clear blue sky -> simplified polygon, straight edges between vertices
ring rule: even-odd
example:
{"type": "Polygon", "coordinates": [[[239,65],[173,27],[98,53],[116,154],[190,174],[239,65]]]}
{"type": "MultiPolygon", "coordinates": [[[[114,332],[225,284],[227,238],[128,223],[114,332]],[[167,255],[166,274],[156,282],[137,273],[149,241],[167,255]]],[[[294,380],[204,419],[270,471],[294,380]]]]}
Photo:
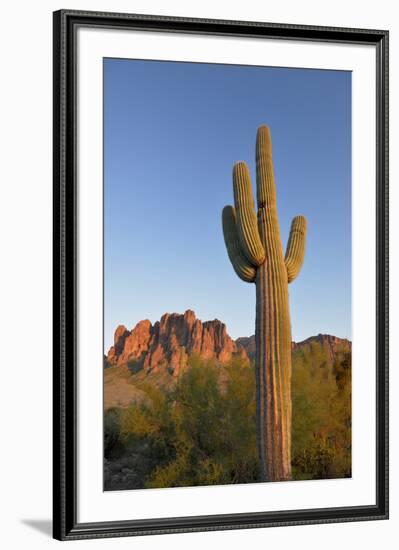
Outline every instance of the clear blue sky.
{"type": "Polygon", "coordinates": [[[271,127],[277,192],[277,203],[284,248],[292,217],[300,213],[308,219],[308,235],[305,262],[298,279],[289,286],[293,340],[298,341],[320,332],[351,338],[351,76],[350,72],[150,61],[104,59],[104,282],[105,310],[104,343],[106,351],[112,343],[114,330],[119,323],[130,329],[140,320],[147,318],[154,322],[165,312],[182,312],[192,308],[201,320],[217,318],[225,322],[232,338],[254,334],[255,319],[255,286],[241,281],[234,272],[226,254],[221,225],[221,212],[224,205],[233,203],[232,174],[233,163],[243,159],[249,164],[255,189],[255,143],[257,126],[265,123],[271,127]]]}

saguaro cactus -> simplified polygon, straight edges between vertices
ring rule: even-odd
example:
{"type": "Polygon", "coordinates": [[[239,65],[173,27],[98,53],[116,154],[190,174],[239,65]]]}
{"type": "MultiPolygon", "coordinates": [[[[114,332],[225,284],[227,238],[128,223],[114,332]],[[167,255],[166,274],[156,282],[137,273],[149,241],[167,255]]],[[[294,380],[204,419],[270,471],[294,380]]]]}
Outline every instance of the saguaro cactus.
{"type": "Polygon", "coordinates": [[[222,212],[223,231],[228,254],[235,271],[242,280],[256,283],[256,385],[257,435],[261,466],[261,477],[263,481],[276,481],[291,479],[291,331],[288,296],[288,284],[296,278],[302,266],[305,251],[306,221],[302,215],[293,218],[285,258],[282,247],[277,211],[270,130],[267,126],[260,126],[257,133],[256,152],[257,216],[255,211],[248,166],[243,162],[236,163],[233,170],[234,206],[226,206],[222,212]]]}

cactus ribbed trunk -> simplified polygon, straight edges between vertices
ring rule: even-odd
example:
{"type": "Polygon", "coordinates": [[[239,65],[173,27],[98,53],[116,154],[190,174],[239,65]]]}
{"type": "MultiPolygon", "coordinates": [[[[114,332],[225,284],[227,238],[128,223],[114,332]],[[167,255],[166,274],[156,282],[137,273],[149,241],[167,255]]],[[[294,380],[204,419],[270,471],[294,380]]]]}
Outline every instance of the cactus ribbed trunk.
{"type": "Polygon", "coordinates": [[[292,413],[291,390],[291,331],[288,294],[288,284],[296,278],[302,266],[305,250],[306,220],[302,215],[293,218],[285,257],[282,246],[277,212],[270,129],[264,125],[258,129],[256,147],[257,202],[257,216],[255,211],[248,166],[242,162],[235,163],[233,174],[234,206],[225,206],[222,215],[223,229],[228,255],[235,271],[242,280],[256,283],[256,387],[257,437],[261,468],[261,481],[282,481],[291,479],[291,421],[292,413]]]}
{"type": "Polygon", "coordinates": [[[255,330],[256,346],[256,391],[257,437],[261,468],[261,480],[266,481],[279,481],[291,479],[291,332],[288,299],[288,285],[286,269],[281,244],[277,215],[275,207],[262,207],[258,213],[258,221],[259,231],[266,254],[265,262],[257,269],[256,281],[256,326],[255,330]]]}

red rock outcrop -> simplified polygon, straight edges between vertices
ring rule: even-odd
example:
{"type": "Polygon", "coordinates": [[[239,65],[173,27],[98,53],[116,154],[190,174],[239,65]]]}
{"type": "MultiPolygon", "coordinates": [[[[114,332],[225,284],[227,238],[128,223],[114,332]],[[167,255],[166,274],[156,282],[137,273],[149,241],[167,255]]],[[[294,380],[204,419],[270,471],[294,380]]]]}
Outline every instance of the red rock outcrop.
{"type": "Polygon", "coordinates": [[[194,354],[204,359],[215,359],[221,363],[228,362],[235,353],[247,360],[246,353],[241,350],[237,350],[237,346],[227,333],[225,324],[216,319],[202,323],[190,309],[183,314],[165,314],[153,326],[149,320],[140,321],[130,333],[124,326],[120,326],[115,330],[114,344],[110,349],[107,356],[107,363],[111,366],[129,365],[130,369],[134,372],[144,369],[148,371],[156,371],[160,369],[166,369],[176,377],[186,365],[190,356],[194,354]]]}

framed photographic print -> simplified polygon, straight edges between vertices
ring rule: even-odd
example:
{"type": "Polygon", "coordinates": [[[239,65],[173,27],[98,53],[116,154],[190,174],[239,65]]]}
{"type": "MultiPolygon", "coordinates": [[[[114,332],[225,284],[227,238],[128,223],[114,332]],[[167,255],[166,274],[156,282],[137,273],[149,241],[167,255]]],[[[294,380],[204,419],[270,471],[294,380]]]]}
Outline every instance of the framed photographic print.
{"type": "Polygon", "coordinates": [[[61,10],[54,13],[54,537],[62,540],[379,519],[388,516],[388,31],[61,10]]]}

